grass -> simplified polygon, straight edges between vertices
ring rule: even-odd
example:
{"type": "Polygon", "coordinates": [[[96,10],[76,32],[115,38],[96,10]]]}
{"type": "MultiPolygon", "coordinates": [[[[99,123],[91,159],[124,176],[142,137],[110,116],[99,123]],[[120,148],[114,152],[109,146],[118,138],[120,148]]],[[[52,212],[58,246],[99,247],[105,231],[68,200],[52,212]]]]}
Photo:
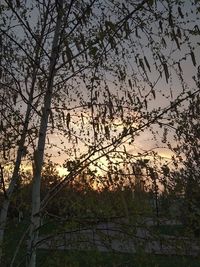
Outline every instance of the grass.
{"type": "MultiPolygon", "coordinates": [[[[147,254],[141,250],[138,254],[123,253],[101,252],[93,250],[93,251],[85,250],[87,251],[76,251],[72,250],[68,251],[49,250],[39,249],[37,255],[37,267],[200,267],[200,258],[187,257],[179,256],[172,256],[147,254]]],[[[10,222],[7,229],[6,233],[5,252],[5,266],[9,266],[10,262],[19,240],[22,235],[27,228],[28,222],[24,222],[17,224],[10,222]]],[[[162,234],[180,234],[183,229],[178,225],[160,225],[159,230],[162,234]]],[[[19,253],[16,259],[16,263],[14,266],[25,267],[26,242],[25,240],[19,251],[19,253]]],[[[44,234],[52,233],[55,228],[55,222],[52,222],[41,228],[41,233],[44,234]]],[[[75,225],[68,225],[69,229],[75,225]]],[[[153,230],[158,230],[157,227],[153,230]]]]}
{"type": "Polygon", "coordinates": [[[174,236],[185,236],[185,232],[186,230],[184,226],[182,225],[159,225],[159,227],[157,226],[152,226],[152,230],[160,234],[174,236]]]}
{"type": "MultiPolygon", "coordinates": [[[[13,257],[15,251],[21,238],[24,234],[28,227],[28,222],[23,221],[23,223],[17,223],[10,220],[8,223],[5,234],[4,249],[3,263],[5,266],[9,266],[8,263],[10,263],[13,257]]],[[[26,251],[26,247],[25,240],[20,247],[19,252],[17,255],[16,260],[17,262],[21,261],[22,255],[25,255],[26,251]]]]}
{"type": "Polygon", "coordinates": [[[110,253],[94,251],[51,251],[51,253],[44,250],[39,252],[37,267],[73,267],[199,267],[200,259],[188,257],[174,256],[169,256],[151,255],[143,253],[134,254],[116,253],[110,253]]]}

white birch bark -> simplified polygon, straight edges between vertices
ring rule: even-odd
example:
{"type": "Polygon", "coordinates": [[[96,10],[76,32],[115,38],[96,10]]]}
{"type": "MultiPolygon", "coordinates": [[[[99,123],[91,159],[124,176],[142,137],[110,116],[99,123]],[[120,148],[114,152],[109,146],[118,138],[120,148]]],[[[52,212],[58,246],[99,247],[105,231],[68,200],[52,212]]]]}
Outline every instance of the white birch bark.
{"type": "Polygon", "coordinates": [[[49,77],[47,85],[46,92],[44,99],[44,103],[40,126],[38,141],[37,149],[34,156],[34,164],[35,168],[34,172],[32,194],[32,203],[31,224],[29,236],[28,253],[27,266],[32,267],[36,267],[36,250],[40,224],[40,203],[41,205],[40,197],[41,177],[41,173],[43,164],[45,144],[47,129],[48,122],[48,118],[50,113],[52,97],[53,89],[53,85],[55,74],[55,68],[58,57],[59,47],[59,42],[61,30],[63,11],[63,0],[59,0],[57,3],[58,13],[55,27],[49,66],[49,77]]]}
{"type": "MultiPolygon", "coordinates": [[[[0,213],[0,266],[1,266],[3,250],[3,243],[5,230],[7,219],[8,211],[13,192],[16,184],[19,178],[18,175],[23,155],[23,150],[25,143],[28,129],[29,125],[30,116],[32,109],[33,99],[35,88],[36,79],[38,70],[39,55],[40,51],[40,47],[42,39],[42,34],[41,36],[40,43],[39,41],[36,45],[36,50],[35,61],[31,64],[33,64],[33,70],[32,81],[30,89],[29,95],[26,112],[24,121],[23,126],[23,128],[17,152],[17,155],[15,163],[14,168],[9,186],[6,192],[6,195],[4,199],[0,213]]],[[[41,33],[43,34],[44,32],[41,33]]]]}
{"type": "Polygon", "coordinates": [[[1,265],[2,254],[2,250],[4,235],[6,225],[8,210],[13,192],[16,184],[19,178],[18,176],[19,170],[20,167],[23,154],[23,150],[25,143],[28,127],[29,123],[30,115],[32,108],[33,95],[36,78],[36,72],[35,72],[32,83],[32,87],[30,93],[24,122],[23,127],[23,129],[17,153],[17,157],[15,163],[14,169],[12,174],[11,181],[8,188],[6,192],[6,195],[3,202],[0,214],[0,263],[1,265]]]}

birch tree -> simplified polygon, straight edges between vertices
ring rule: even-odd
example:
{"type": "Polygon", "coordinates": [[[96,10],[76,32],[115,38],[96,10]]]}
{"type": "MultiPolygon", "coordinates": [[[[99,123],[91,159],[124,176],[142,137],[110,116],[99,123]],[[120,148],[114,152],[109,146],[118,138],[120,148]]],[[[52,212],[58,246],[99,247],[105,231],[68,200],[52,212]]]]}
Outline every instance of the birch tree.
{"type": "Polygon", "coordinates": [[[186,24],[185,17],[189,15],[184,11],[185,5],[180,1],[153,1],[147,0],[139,1],[128,1],[124,4],[119,1],[74,1],[66,2],[62,0],[56,1],[13,2],[5,0],[1,7],[5,26],[1,27],[1,32],[18,52],[19,59],[15,58],[11,61],[12,75],[20,86],[11,88],[12,94],[17,93],[27,108],[23,121],[13,175],[8,189],[9,197],[4,203],[1,214],[1,243],[2,243],[9,203],[18,175],[23,150],[29,139],[33,140],[32,145],[28,145],[29,158],[33,163],[33,180],[32,209],[27,260],[27,266],[35,266],[37,244],[42,211],[49,199],[55,196],[68,180],[73,178],[90,165],[101,168],[100,158],[106,158],[108,163],[115,165],[116,158],[128,163],[138,160],[138,155],[127,153],[127,149],[133,149],[135,140],[144,131],[157,123],[161,124],[163,116],[186,98],[188,88],[184,79],[185,69],[182,69],[183,61],[191,61],[196,69],[196,42],[193,46],[190,41],[190,36],[194,37],[199,32],[190,16],[191,24],[186,24]],[[54,155],[59,146],[51,140],[58,134],[62,135],[58,155],[66,154],[66,166],[70,166],[69,174],[42,201],[40,197],[41,173],[46,152],[51,150],[54,155]],[[175,93],[172,86],[174,80],[179,88],[175,93]],[[161,91],[160,87],[165,80],[166,92],[161,91]],[[160,105],[160,99],[165,100],[165,104],[160,105]],[[171,104],[167,101],[171,97],[171,104]],[[20,66],[22,69],[19,75],[20,66]]]}
{"type": "MultiPolygon", "coordinates": [[[[6,196],[2,205],[0,220],[1,225],[0,238],[0,244],[2,244],[5,227],[6,219],[11,196],[18,180],[19,171],[22,159],[26,154],[26,140],[28,128],[28,125],[32,111],[33,97],[37,68],[36,64],[33,67],[33,74],[25,73],[25,82],[30,76],[31,82],[31,86],[25,103],[26,105],[25,117],[20,110],[20,105],[15,108],[16,103],[19,98],[25,98],[23,95],[24,87],[22,90],[22,83],[21,78],[17,79],[14,72],[5,65],[13,60],[11,50],[17,47],[10,47],[10,43],[9,40],[6,44],[6,38],[4,38],[4,42],[2,46],[4,50],[6,49],[7,55],[4,54],[4,61],[2,65],[3,71],[3,77],[1,81],[1,90],[2,96],[1,100],[6,109],[12,114],[12,117],[9,116],[2,111],[1,114],[2,128],[2,132],[5,126],[6,132],[10,126],[10,131],[15,133],[13,135],[14,140],[13,145],[8,151],[13,154],[16,150],[16,158],[11,157],[8,161],[8,163],[14,162],[14,166],[10,180],[9,186],[6,192],[6,196]],[[15,120],[18,121],[15,125],[15,120]],[[10,97],[11,101],[8,101],[10,97]],[[8,47],[5,46],[8,45],[8,47]],[[14,119],[11,118],[14,117],[14,119]]],[[[8,140],[2,139],[4,146],[8,144],[8,140]]],[[[16,60],[23,60],[23,57],[20,57],[16,60]]],[[[38,52],[36,52],[36,61],[38,57],[38,52]]],[[[3,153],[5,153],[4,148],[2,149],[3,153]]],[[[4,160],[6,160],[5,157],[4,155],[4,160]]]]}
{"type": "MultiPolygon", "coordinates": [[[[40,48],[43,39],[46,26],[46,17],[44,13],[44,23],[41,30],[41,35],[33,46],[28,48],[31,50],[29,52],[33,51],[33,57],[27,53],[25,46],[29,46],[29,42],[25,39],[23,45],[17,38],[15,27],[21,26],[22,30],[27,27],[30,31],[30,24],[25,25],[26,18],[25,11],[20,18],[20,16],[15,9],[20,6],[13,7],[11,3],[2,5],[2,10],[5,9],[8,13],[3,14],[2,18],[5,25],[0,29],[3,37],[1,40],[1,54],[2,58],[1,63],[1,95],[1,101],[6,107],[14,117],[18,119],[17,130],[9,116],[5,115],[3,109],[1,112],[2,131],[3,131],[5,120],[7,123],[4,128],[10,126],[14,132],[14,137],[15,139],[14,146],[9,149],[13,154],[16,149],[16,158],[10,157],[10,163],[13,162],[14,166],[11,177],[9,179],[9,185],[7,189],[1,209],[0,224],[1,225],[0,232],[0,259],[2,256],[2,245],[6,223],[9,205],[15,186],[19,179],[19,171],[22,160],[28,151],[27,144],[27,137],[30,137],[29,143],[29,145],[34,137],[34,133],[35,129],[30,129],[29,124],[31,118],[37,106],[37,102],[34,101],[34,95],[38,87],[38,83],[35,78],[38,74],[40,60],[42,52],[40,48]],[[13,22],[12,20],[17,17],[19,21],[19,26],[13,25],[14,31],[9,32],[9,30],[13,28],[8,25],[13,22]],[[28,130],[33,132],[33,136],[31,138],[28,130]],[[14,53],[15,49],[19,54],[14,53]],[[9,12],[13,14],[11,16],[9,12]],[[21,62],[24,60],[24,64],[21,62]]],[[[4,144],[8,144],[6,140],[2,139],[4,144]]],[[[4,147],[2,150],[4,155],[6,153],[4,147]]],[[[24,38],[23,31],[22,31],[21,33],[24,38]]]]}

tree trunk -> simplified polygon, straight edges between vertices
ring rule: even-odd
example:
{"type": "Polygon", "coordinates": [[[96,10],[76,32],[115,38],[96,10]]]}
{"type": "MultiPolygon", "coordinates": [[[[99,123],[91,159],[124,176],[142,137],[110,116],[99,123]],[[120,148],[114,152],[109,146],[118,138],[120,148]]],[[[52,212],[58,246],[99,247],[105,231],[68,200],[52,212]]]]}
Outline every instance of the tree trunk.
{"type": "Polygon", "coordinates": [[[36,78],[37,72],[37,67],[36,67],[33,74],[32,84],[29,96],[29,100],[28,103],[24,122],[23,129],[17,153],[17,157],[16,159],[14,168],[10,183],[5,196],[2,206],[0,214],[0,264],[1,266],[2,255],[3,251],[2,250],[4,235],[7,219],[8,210],[13,192],[16,184],[19,178],[18,176],[19,170],[21,163],[26,137],[29,123],[30,115],[32,108],[33,96],[36,78]]]}
{"type": "Polygon", "coordinates": [[[34,155],[34,172],[32,194],[32,203],[31,224],[29,236],[28,253],[27,266],[32,267],[36,267],[36,250],[39,232],[40,222],[40,195],[41,177],[41,173],[43,164],[45,144],[47,129],[49,113],[50,113],[52,97],[53,89],[53,85],[55,74],[55,68],[58,57],[59,49],[59,40],[61,31],[61,27],[63,11],[63,0],[58,0],[58,12],[56,24],[54,34],[51,54],[49,66],[49,77],[47,85],[46,92],[44,99],[44,105],[40,125],[37,149],[34,155]]]}
{"type": "Polygon", "coordinates": [[[15,163],[14,168],[9,186],[6,192],[6,195],[4,199],[0,213],[0,267],[1,265],[3,251],[3,247],[2,249],[3,243],[5,230],[7,219],[8,211],[10,203],[15,186],[17,183],[19,178],[18,175],[24,151],[23,152],[26,139],[29,123],[31,111],[32,110],[33,98],[35,89],[35,85],[37,76],[38,68],[40,57],[40,48],[44,32],[44,27],[40,39],[36,45],[36,52],[34,62],[32,62],[33,66],[33,70],[32,81],[30,89],[27,107],[24,121],[23,125],[23,129],[21,134],[21,138],[19,144],[17,152],[17,157],[15,163]]]}

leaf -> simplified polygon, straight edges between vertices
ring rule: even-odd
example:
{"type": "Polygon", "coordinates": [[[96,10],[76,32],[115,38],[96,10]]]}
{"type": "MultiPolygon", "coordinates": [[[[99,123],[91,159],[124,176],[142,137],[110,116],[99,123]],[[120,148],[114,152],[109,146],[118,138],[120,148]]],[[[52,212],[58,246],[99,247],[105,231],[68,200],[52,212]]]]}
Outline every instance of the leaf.
{"type": "Polygon", "coordinates": [[[108,106],[110,115],[110,119],[113,119],[113,105],[110,97],[109,100],[108,106]]]}
{"type": "Polygon", "coordinates": [[[179,50],[180,50],[180,45],[176,34],[173,28],[172,33],[172,39],[174,39],[176,43],[179,50]]]}
{"type": "Polygon", "coordinates": [[[17,97],[18,97],[17,93],[14,93],[13,96],[13,101],[14,105],[16,105],[17,97]]]}
{"type": "Polygon", "coordinates": [[[94,46],[92,46],[91,48],[90,46],[89,54],[95,58],[98,50],[98,48],[94,46]]]}
{"type": "Polygon", "coordinates": [[[128,129],[124,126],[122,133],[123,136],[126,136],[128,132],[128,129]]]}
{"type": "Polygon", "coordinates": [[[153,6],[154,2],[154,0],[148,0],[148,4],[151,6],[153,6]]]}
{"type": "Polygon", "coordinates": [[[140,58],[139,60],[139,64],[141,68],[142,68],[145,73],[146,73],[145,67],[142,59],[140,58]]]}
{"type": "Polygon", "coordinates": [[[125,70],[120,69],[119,72],[119,79],[122,81],[124,81],[126,77],[126,73],[125,70]]]}
{"type": "Polygon", "coordinates": [[[163,165],[161,168],[165,177],[166,176],[170,173],[170,170],[168,166],[167,165],[163,165]]]}
{"type": "Polygon", "coordinates": [[[87,9],[86,7],[85,13],[87,16],[89,18],[92,12],[91,8],[89,4],[87,4],[87,9]]]}
{"type": "Polygon", "coordinates": [[[169,73],[167,65],[164,61],[162,64],[164,69],[166,80],[167,84],[168,83],[169,75],[169,73]]]}
{"type": "Polygon", "coordinates": [[[112,177],[110,172],[107,173],[110,184],[112,185],[112,177]]]}
{"type": "Polygon", "coordinates": [[[8,0],[8,3],[10,7],[13,7],[13,1],[12,0],[8,0]]]}
{"type": "Polygon", "coordinates": [[[62,111],[61,115],[62,113],[62,119],[64,123],[65,121],[65,115],[63,111],[62,111]]]}
{"type": "Polygon", "coordinates": [[[181,50],[179,42],[177,37],[176,36],[175,34],[174,38],[176,43],[179,50],[181,50]]]}
{"type": "Polygon", "coordinates": [[[130,101],[132,105],[134,104],[133,100],[129,92],[127,94],[130,101]]]}
{"type": "Polygon", "coordinates": [[[20,7],[21,3],[20,4],[20,0],[16,0],[16,7],[20,7]]]}
{"type": "Polygon", "coordinates": [[[119,106],[119,111],[121,111],[121,118],[123,121],[124,116],[123,107],[121,106],[119,106]]]}
{"type": "Polygon", "coordinates": [[[84,117],[82,113],[81,114],[81,118],[83,126],[84,124],[84,117]]]}
{"type": "Polygon", "coordinates": [[[110,21],[105,21],[106,28],[110,28],[111,30],[115,31],[116,27],[115,28],[115,24],[110,21]]]}
{"type": "Polygon", "coordinates": [[[178,12],[181,18],[184,18],[184,15],[183,14],[180,6],[178,6],[178,12]]]}
{"type": "Polygon", "coordinates": [[[162,21],[159,21],[159,26],[162,33],[163,31],[163,25],[162,21]]]}
{"type": "Polygon", "coordinates": [[[181,67],[180,62],[177,62],[180,73],[182,73],[183,72],[181,67]]]}
{"type": "Polygon", "coordinates": [[[144,55],[144,60],[146,65],[150,72],[151,72],[151,69],[148,61],[146,57],[144,55]]]}
{"type": "Polygon", "coordinates": [[[132,83],[130,79],[129,78],[128,82],[131,89],[132,89],[132,83]]]}
{"type": "Polygon", "coordinates": [[[110,36],[109,37],[109,42],[111,46],[112,50],[113,49],[115,48],[117,44],[114,37],[110,36]]]}
{"type": "Polygon", "coordinates": [[[85,49],[85,39],[83,34],[81,32],[80,36],[81,38],[80,39],[81,43],[85,49]]]}
{"type": "Polygon", "coordinates": [[[124,32],[126,33],[125,37],[128,38],[128,36],[129,36],[131,32],[128,21],[124,24],[124,32]]]}
{"type": "Polygon", "coordinates": [[[138,34],[138,27],[136,25],[135,30],[136,37],[140,38],[140,36],[138,34]]]}
{"type": "Polygon", "coordinates": [[[145,107],[147,111],[147,101],[145,97],[144,101],[145,107]]]}
{"type": "Polygon", "coordinates": [[[68,113],[66,117],[66,121],[67,127],[69,130],[69,125],[71,117],[70,119],[70,113],[68,113]]]}
{"type": "Polygon", "coordinates": [[[135,97],[137,98],[137,103],[141,109],[142,105],[142,104],[139,97],[135,97]]]}
{"type": "Polygon", "coordinates": [[[102,30],[100,30],[97,35],[98,40],[103,41],[105,36],[105,32],[102,30]]]}
{"type": "Polygon", "coordinates": [[[4,130],[3,121],[1,119],[0,130],[3,131],[4,130]]]}
{"type": "Polygon", "coordinates": [[[166,42],[164,38],[161,39],[161,43],[165,49],[167,46],[166,42]]]}
{"type": "Polygon", "coordinates": [[[7,160],[6,151],[5,145],[3,141],[3,157],[6,161],[7,160]]]}
{"type": "Polygon", "coordinates": [[[181,31],[179,27],[177,30],[177,35],[180,40],[182,37],[181,31]]]}
{"type": "Polygon", "coordinates": [[[156,97],[155,90],[153,89],[152,88],[151,92],[155,100],[156,97]]]}
{"type": "Polygon", "coordinates": [[[104,129],[105,129],[105,135],[107,139],[110,139],[110,131],[108,125],[106,125],[104,129]]]}
{"type": "Polygon", "coordinates": [[[170,26],[173,27],[174,25],[172,15],[171,10],[169,10],[169,14],[168,21],[170,26]]]}
{"type": "Polygon", "coordinates": [[[54,128],[54,120],[52,110],[50,108],[50,113],[49,114],[52,125],[53,130],[54,128]]]}
{"type": "Polygon", "coordinates": [[[196,66],[196,61],[195,56],[192,50],[190,53],[192,61],[194,66],[196,66]]]}

